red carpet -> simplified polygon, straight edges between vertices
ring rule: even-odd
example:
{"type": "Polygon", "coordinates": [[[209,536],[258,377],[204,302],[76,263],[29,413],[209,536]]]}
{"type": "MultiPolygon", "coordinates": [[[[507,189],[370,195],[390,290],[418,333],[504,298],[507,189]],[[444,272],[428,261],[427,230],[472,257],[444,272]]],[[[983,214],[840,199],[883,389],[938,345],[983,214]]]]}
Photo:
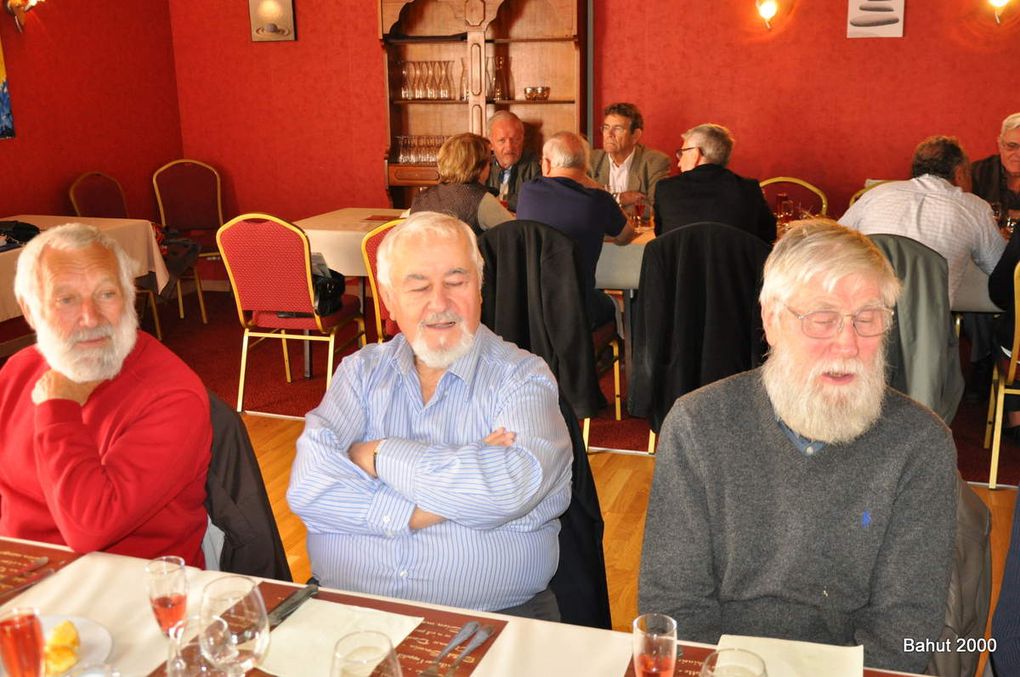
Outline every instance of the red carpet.
{"type": "MultiPolygon", "coordinates": [[[[232,297],[226,293],[206,292],[209,324],[202,326],[194,294],[185,297],[186,319],[177,319],[176,304],[163,304],[160,308],[166,344],[186,361],[219,396],[232,405],[236,402],[242,332],[232,297]]],[[[273,340],[264,342],[249,350],[249,364],[244,406],[246,410],[301,416],[318,404],[325,390],[325,346],[313,346],[313,378],[305,379],[302,374],[303,359],[299,342],[291,342],[290,351],[294,382],[286,384],[280,342],[273,340]]],[[[952,427],[958,450],[960,471],[966,480],[987,482],[990,454],[982,448],[987,402],[979,404],[962,403],[952,427]]],[[[648,429],[644,419],[630,418],[624,410],[624,421],[613,421],[611,408],[607,408],[592,422],[590,444],[595,447],[643,451],[647,449],[648,429]]],[[[1000,457],[999,484],[1020,484],[1020,447],[1004,439],[1000,457]]],[[[606,400],[612,403],[612,376],[610,371],[601,380],[606,400]]],[[[151,319],[147,317],[143,319],[143,328],[151,331],[151,319]]]]}

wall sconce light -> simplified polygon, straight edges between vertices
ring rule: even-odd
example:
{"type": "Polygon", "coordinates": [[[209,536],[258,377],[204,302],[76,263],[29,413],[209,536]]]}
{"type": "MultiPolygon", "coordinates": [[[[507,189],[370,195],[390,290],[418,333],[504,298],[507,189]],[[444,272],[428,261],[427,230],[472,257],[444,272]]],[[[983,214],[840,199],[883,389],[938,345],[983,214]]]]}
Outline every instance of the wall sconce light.
{"type": "Polygon", "coordinates": [[[45,0],[7,0],[6,5],[7,11],[13,15],[18,31],[22,33],[26,13],[38,4],[45,0]]]}
{"type": "Polygon", "coordinates": [[[755,0],[756,7],[759,14],[764,21],[767,29],[771,30],[771,20],[774,18],[778,11],[778,4],[777,0],[755,0]]]}
{"type": "Polygon", "coordinates": [[[989,0],[989,4],[991,4],[995,9],[995,19],[997,24],[1001,24],[1001,16],[1006,6],[1010,0],[989,0]]]}

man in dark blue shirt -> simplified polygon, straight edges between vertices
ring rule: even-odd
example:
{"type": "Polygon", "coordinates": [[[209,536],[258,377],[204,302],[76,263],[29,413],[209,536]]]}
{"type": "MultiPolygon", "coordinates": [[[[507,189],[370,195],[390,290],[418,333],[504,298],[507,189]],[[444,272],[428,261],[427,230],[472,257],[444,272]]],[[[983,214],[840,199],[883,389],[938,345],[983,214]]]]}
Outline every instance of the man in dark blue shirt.
{"type": "Polygon", "coordinates": [[[609,236],[618,245],[626,244],[635,237],[633,228],[613,198],[587,175],[589,153],[584,141],[577,135],[570,132],[558,132],[544,144],[541,164],[543,176],[523,185],[519,194],[517,215],[518,219],[538,221],[559,230],[576,241],[582,266],[587,308],[592,329],[613,320],[615,316],[615,306],[611,299],[595,287],[595,272],[605,236],[609,236]]]}

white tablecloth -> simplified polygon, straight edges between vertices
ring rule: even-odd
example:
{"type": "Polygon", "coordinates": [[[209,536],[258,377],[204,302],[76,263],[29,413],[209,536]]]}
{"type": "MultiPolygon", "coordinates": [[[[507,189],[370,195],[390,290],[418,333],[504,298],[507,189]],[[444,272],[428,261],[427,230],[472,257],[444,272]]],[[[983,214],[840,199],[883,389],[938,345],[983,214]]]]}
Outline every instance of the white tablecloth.
{"type": "MultiPolygon", "coordinates": [[[[79,222],[97,227],[119,243],[139,265],[133,273],[138,276],[154,271],[160,290],[168,283],[169,276],[149,222],[141,219],[119,219],[42,215],[17,215],[0,219],[21,221],[35,225],[42,230],[69,222],[79,222]]],[[[15,297],[13,287],[17,259],[21,249],[0,252],[0,322],[22,315],[15,297]]]]}
{"type": "Polygon", "coordinates": [[[304,219],[294,222],[307,234],[312,252],[322,253],[329,267],[346,276],[355,277],[367,277],[361,253],[361,243],[366,234],[388,221],[399,217],[403,210],[384,208],[346,208],[304,219]]]}

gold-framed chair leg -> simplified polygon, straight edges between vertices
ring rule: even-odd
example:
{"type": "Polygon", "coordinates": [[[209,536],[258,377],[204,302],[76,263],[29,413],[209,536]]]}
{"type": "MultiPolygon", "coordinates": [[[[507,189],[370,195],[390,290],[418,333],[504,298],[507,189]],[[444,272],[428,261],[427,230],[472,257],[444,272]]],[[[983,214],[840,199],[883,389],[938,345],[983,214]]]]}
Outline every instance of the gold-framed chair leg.
{"type": "Polygon", "coordinates": [[[291,384],[292,378],[287,341],[286,337],[281,337],[281,341],[285,368],[286,382],[291,384]]]}
{"type": "Polygon", "coordinates": [[[249,331],[246,327],[242,341],[242,347],[241,362],[236,411],[243,412],[243,398],[246,373],[246,363],[248,350],[249,336],[249,331]]]}
{"type": "Polygon", "coordinates": [[[367,343],[367,336],[365,322],[363,316],[359,316],[355,318],[356,324],[358,328],[359,333],[358,342],[359,347],[365,347],[367,343]]]}
{"type": "Polygon", "coordinates": [[[1004,380],[1000,380],[999,387],[997,388],[996,399],[996,412],[993,433],[993,438],[988,487],[992,490],[996,489],[997,474],[1000,448],[1001,442],[1002,424],[1005,390],[1006,390],[1004,380]]]}
{"type": "Polygon", "coordinates": [[[184,312],[183,295],[183,291],[182,284],[179,278],[176,282],[176,290],[178,306],[179,315],[179,319],[184,319],[185,315],[184,312]]]}
{"type": "Polygon", "coordinates": [[[200,311],[201,320],[204,325],[208,324],[207,315],[204,299],[204,294],[201,279],[197,269],[194,265],[192,268],[196,290],[200,311]]]}
{"type": "Polygon", "coordinates": [[[656,447],[657,437],[653,430],[649,430],[648,453],[650,455],[655,455],[656,451],[656,447]]]}
{"type": "Polygon", "coordinates": [[[146,292],[148,303],[152,312],[155,331],[157,339],[162,342],[163,340],[163,335],[160,318],[158,312],[156,297],[154,292],[147,290],[146,292]]]}
{"type": "Polygon", "coordinates": [[[996,396],[996,391],[999,378],[998,365],[993,363],[993,371],[989,399],[988,412],[986,420],[986,430],[983,444],[983,448],[988,449],[990,444],[995,416],[996,396]]]}
{"type": "Polygon", "coordinates": [[[621,409],[620,364],[620,349],[619,342],[614,340],[611,344],[613,352],[614,389],[615,397],[615,420],[618,421],[622,420],[621,409]]]}
{"type": "Polygon", "coordinates": [[[586,451],[588,451],[589,447],[590,418],[584,418],[582,428],[582,437],[586,451]]]}
{"type": "Polygon", "coordinates": [[[329,336],[328,347],[326,382],[326,389],[328,390],[330,386],[333,372],[335,341],[335,330],[330,332],[329,336]]]}

